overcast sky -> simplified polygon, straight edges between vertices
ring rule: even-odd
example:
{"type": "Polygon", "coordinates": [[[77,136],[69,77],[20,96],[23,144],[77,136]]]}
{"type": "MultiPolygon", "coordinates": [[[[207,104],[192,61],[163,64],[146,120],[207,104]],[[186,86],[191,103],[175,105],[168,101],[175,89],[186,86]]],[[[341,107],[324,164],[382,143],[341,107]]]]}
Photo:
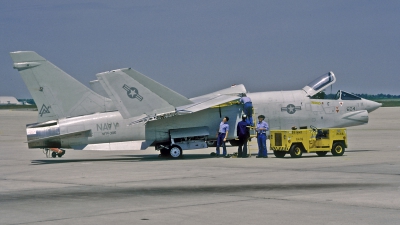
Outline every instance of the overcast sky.
{"type": "Polygon", "coordinates": [[[29,93],[18,72],[12,68],[11,51],[33,50],[87,86],[97,73],[120,68],[131,67],[187,97],[193,97],[228,87],[232,84],[243,83],[249,92],[286,90],[300,89],[317,77],[332,70],[338,78],[332,92],[340,89],[356,93],[377,93],[400,94],[400,1],[356,1],[346,0],[322,1],[318,0],[236,1],[180,1],[176,0],[162,1],[141,0],[129,1],[90,1],[76,0],[62,1],[50,0],[46,1],[14,0],[1,2],[0,13],[0,96],[8,95],[20,98],[31,98],[29,93]]]}

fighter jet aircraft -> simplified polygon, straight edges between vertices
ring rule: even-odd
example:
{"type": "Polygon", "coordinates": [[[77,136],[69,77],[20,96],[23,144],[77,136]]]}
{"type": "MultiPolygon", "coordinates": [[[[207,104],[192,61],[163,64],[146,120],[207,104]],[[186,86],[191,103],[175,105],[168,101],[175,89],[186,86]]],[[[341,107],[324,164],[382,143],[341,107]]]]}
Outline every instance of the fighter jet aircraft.
{"type": "Polygon", "coordinates": [[[26,125],[28,147],[45,149],[47,154],[53,157],[61,156],[65,153],[65,149],[86,150],[143,150],[152,145],[163,154],[176,158],[181,157],[184,150],[207,148],[206,141],[215,140],[219,124],[223,117],[228,116],[231,129],[227,140],[235,140],[236,124],[240,121],[243,114],[243,106],[238,100],[245,94],[252,99],[255,114],[254,118],[261,114],[265,115],[271,129],[289,129],[294,126],[301,128],[312,126],[323,128],[353,126],[368,123],[368,113],[380,107],[382,104],[361,98],[351,93],[339,90],[334,98],[328,99],[315,98],[315,95],[335,83],[336,78],[333,72],[326,73],[299,90],[289,91],[247,93],[245,85],[237,85],[204,95],[189,99],[130,68],[118,69],[97,74],[97,80],[90,82],[95,91],[93,91],[36,53],[31,51],[10,52],[15,67],[20,73],[38,107],[38,122],[26,125]]]}

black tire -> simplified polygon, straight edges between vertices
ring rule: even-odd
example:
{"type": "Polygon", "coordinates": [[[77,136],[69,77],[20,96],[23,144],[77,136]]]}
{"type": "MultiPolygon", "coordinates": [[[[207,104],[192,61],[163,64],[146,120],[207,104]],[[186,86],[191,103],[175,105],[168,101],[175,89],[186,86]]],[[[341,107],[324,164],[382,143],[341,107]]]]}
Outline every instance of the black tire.
{"type": "Polygon", "coordinates": [[[290,149],[290,154],[292,158],[300,158],[302,155],[302,146],[298,144],[293,144],[290,149]]]}
{"type": "Polygon", "coordinates": [[[208,141],[206,142],[208,147],[216,147],[217,145],[217,141],[216,140],[214,141],[208,141]]]}
{"type": "Polygon", "coordinates": [[[51,156],[53,157],[51,158],[56,158],[57,157],[57,153],[56,152],[52,152],[51,156]]]}
{"type": "Polygon", "coordinates": [[[63,150],[62,153],[58,153],[57,155],[60,159],[65,153],[65,150],[63,150]]]}
{"type": "Polygon", "coordinates": [[[344,144],[340,142],[336,142],[335,144],[334,142],[331,152],[333,156],[342,156],[344,154],[345,150],[344,144]]]}
{"type": "Polygon", "coordinates": [[[275,156],[275,157],[279,158],[283,158],[286,154],[286,151],[273,151],[273,152],[275,156]]]}
{"type": "Polygon", "coordinates": [[[321,157],[325,156],[328,152],[324,151],[319,151],[315,153],[317,154],[317,155],[321,157]]]}
{"type": "Polygon", "coordinates": [[[182,149],[177,145],[172,145],[169,150],[169,153],[171,157],[176,159],[177,158],[182,158],[182,149]]]}

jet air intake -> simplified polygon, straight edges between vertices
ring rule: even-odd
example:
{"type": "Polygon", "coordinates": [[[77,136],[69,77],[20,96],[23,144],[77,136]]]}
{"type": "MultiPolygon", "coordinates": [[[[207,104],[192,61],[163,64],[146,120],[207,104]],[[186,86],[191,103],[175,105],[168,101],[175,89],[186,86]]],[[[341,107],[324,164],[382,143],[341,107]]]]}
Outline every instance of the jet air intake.
{"type": "Polygon", "coordinates": [[[361,111],[356,111],[350,112],[343,114],[341,118],[340,119],[340,123],[339,121],[340,126],[335,125],[335,127],[343,127],[360,125],[368,123],[368,121],[369,119],[367,110],[359,110],[361,111]]]}

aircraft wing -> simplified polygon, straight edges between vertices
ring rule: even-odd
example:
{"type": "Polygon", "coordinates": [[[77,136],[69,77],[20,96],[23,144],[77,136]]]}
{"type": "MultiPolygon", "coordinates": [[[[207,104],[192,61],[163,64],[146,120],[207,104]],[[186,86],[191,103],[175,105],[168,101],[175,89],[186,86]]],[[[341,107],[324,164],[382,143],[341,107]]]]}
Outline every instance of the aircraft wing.
{"type": "Polygon", "coordinates": [[[202,102],[199,102],[179,107],[178,106],[174,112],[173,112],[158,114],[152,117],[151,117],[144,115],[133,121],[129,124],[132,125],[142,123],[146,123],[150,121],[167,118],[169,117],[183,115],[192,113],[200,111],[209,108],[223,107],[235,104],[240,104],[238,100],[241,97],[229,95],[221,95],[219,96],[203,100],[202,102]]]}
{"type": "Polygon", "coordinates": [[[188,99],[195,103],[202,102],[219,96],[224,95],[238,95],[242,93],[246,93],[247,92],[246,89],[243,84],[240,84],[236,85],[232,85],[231,87],[220,90],[219,90],[215,92],[200,96],[188,99]]]}
{"type": "Polygon", "coordinates": [[[209,108],[218,107],[222,107],[231,105],[235,104],[239,104],[239,101],[240,97],[236,95],[221,95],[207,99],[204,99],[203,101],[192,104],[179,107],[178,106],[176,110],[178,114],[178,115],[183,114],[191,113],[203,110],[209,108]]]}
{"type": "Polygon", "coordinates": [[[157,115],[168,113],[174,113],[176,107],[194,103],[193,102],[181,95],[155,81],[132,69],[128,68],[129,69],[120,69],[97,74],[98,80],[115,104],[124,119],[130,118],[142,115],[149,117],[153,117],[157,115]]]}
{"type": "Polygon", "coordinates": [[[247,92],[243,85],[235,85],[229,88],[191,99],[188,99],[181,95],[132,69],[120,69],[97,74],[98,80],[103,87],[107,94],[113,101],[124,119],[139,117],[130,124],[142,123],[174,116],[197,112],[212,107],[220,107],[235,104],[239,104],[238,100],[241,93],[247,92]]]}

